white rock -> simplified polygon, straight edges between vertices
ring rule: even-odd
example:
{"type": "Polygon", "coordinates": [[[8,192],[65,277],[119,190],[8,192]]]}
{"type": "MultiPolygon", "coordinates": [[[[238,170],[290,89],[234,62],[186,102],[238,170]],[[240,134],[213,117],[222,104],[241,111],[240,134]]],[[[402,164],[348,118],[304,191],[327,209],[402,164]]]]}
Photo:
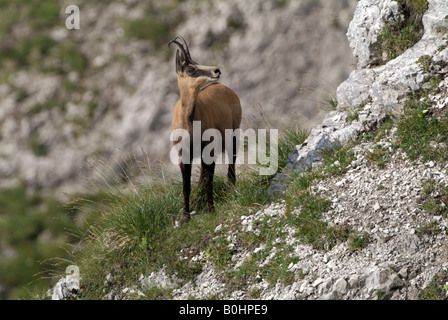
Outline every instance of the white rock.
{"type": "Polygon", "coordinates": [[[349,285],[345,279],[341,278],[335,282],[333,286],[333,290],[341,294],[341,295],[345,295],[348,291],[349,287],[349,285]]]}

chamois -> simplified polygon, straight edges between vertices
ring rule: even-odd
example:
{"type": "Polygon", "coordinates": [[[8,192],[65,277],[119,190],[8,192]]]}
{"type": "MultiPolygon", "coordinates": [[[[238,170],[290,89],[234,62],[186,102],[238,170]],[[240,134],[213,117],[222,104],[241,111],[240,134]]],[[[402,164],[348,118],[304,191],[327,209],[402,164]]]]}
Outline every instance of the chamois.
{"type": "MultiPolygon", "coordinates": [[[[229,88],[217,82],[222,74],[217,66],[203,66],[192,60],[187,43],[182,36],[176,36],[168,45],[175,44],[181,49],[176,51],[175,62],[180,98],[175,105],[172,123],[172,130],[181,129],[188,131],[190,142],[189,161],[181,161],[179,165],[182,174],[183,186],[183,204],[182,223],[190,220],[190,205],[189,201],[191,188],[191,176],[193,152],[193,121],[201,121],[201,134],[208,129],[216,129],[222,134],[222,150],[217,150],[222,153],[226,150],[231,152],[227,175],[232,189],[236,181],[235,165],[237,149],[237,140],[235,135],[232,139],[232,150],[226,149],[225,140],[225,130],[230,129],[234,131],[240,127],[242,114],[240,101],[237,95],[229,88]]],[[[211,141],[200,141],[201,155],[201,169],[199,185],[202,185],[205,178],[205,188],[207,201],[209,209],[214,210],[213,195],[213,179],[215,168],[215,161],[207,165],[202,156],[203,150],[211,141]]],[[[181,141],[179,139],[172,142],[175,147],[181,141]]],[[[181,149],[178,156],[183,157],[181,149]]]]}

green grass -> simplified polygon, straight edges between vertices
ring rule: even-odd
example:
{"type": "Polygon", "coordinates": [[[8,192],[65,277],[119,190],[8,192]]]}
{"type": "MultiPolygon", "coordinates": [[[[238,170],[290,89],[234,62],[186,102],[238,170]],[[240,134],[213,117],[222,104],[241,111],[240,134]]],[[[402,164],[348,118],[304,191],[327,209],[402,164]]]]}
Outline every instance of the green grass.
{"type": "Polygon", "coordinates": [[[392,23],[386,22],[381,34],[378,36],[379,48],[385,55],[384,63],[396,58],[406,50],[411,47],[420,40],[423,34],[423,27],[422,18],[428,7],[428,3],[427,0],[397,0],[398,3],[403,13],[404,18],[392,23]]]}
{"type": "Polygon", "coordinates": [[[257,248],[257,252],[253,252],[245,258],[241,266],[235,268],[234,262],[228,261],[226,265],[227,269],[224,270],[224,276],[231,290],[243,290],[247,286],[262,279],[267,280],[272,287],[278,282],[288,285],[293,283],[296,277],[295,273],[288,269],[289,264],[298,262],[299,258],[293,255],[293,246],[287,244],[285,240],[288,233],[284,229],[288,224],[287,217],[281,215],[272,217],[268,216],[258,217],[253,223],[258,232],[242,232],[236,227],[234,231],[238,236],[238,242],[239,246],[253,251],[257,248]]]}
{"type": "MultiPolygon", "coordinates": [[[[103,161],[98,161],[90,189],[98,196],[94,201],[80,199],[73,205],[87,217],[87,231],[79,235],[81,251],[68,249],[71,254],[67,264],[79,266],[84,289],[81,299],[102,299],[108,292],[104,284],[105,276],[112,271],[115,279],[113,288],[118,289],[137,284],[140,274],[148,275],[152,272],[164,267],[167,273],[181,280],[181,284],[194,279],[202,270],[202,264],[190,259],[200,252],[204,252],[207,260],[224,273],[228,265],[233,263],[232,258],[236,250],[226,237],[227,232],[214,232],[218,225],[222,225],[223,230],[238,230],[241,216],[262,208],[273,200],[268,190],[270,181],[269,177],[259,175],[258,170],[246,168],[238,173],[236,185],[232,193],[226,177],[215,176],[214,183],[215,212],[211,212],[207,209],[204,191],[193,183],[191,202],[192,209],[198,212],[189,223],[181,226],[177,224],[182,206],[182,184],[178,178],[170,177],[149,183],[135,177],[142,175],[156,175],[131,156],[121,161],[119,173],[103,161]]],[[[262,221],[264,231],[260,236],[250,235],[241,235],[237,242],[241,245],[252,247],[261,243],[268,243],[268,249],[283,232],[280,224],[277,228],[272,228],[272,222],[262,221]]],[[[278,279],[290,282],[294,275],[286,269],[287,265],[296,258],[283,258],[281,254],[262,270],[263,275],[273,283],[278,279]]],[[[294,146],[303,142],[305,135],[304,131],[294,128],[283,132],[279,140],[283,150],[281,156],[284,162],[294,146]]],[[[244,270],[252,270],[250,263],[245,264],[241,269],[234,273],[223,275],[231,285],[239,286],[244,277],[244,270]]],[[[147,298],[170,298],[171,291],[148,287],[147,298]]],[[[289,253],[292,249],[284,246],[279,252],[289,253]]]]}
{"type": "Polygon", "coordinates": [[[102,282],[107,272],[114,272],[115,281],[118,286],[129,281],[135,281],[140,274],[147,271],[147,267],[155,258],[157,252],[167,252],[165,259],[170,258],[165,247],[169,242],[167,237],[171,228],[170,215],[176,214],[179,210],[178,206],[181,200],[180,196],[175,187],[144,189],[140,185],[137,191],[106,193],[99,207],[95,208],[96,204],[90,210],[91,221],[89,232],[83,236],[87,248],[78,255],[74,254],[75,263],[80,269],[83,275],[83,280],[86,287],[86,297],[101,298],[102,282]]]}
{"type": "Polygon", "coordinates": [[[448,153],[443,148],[435,147],[440,143],[445,143],[448,133],[448,118],[446,115],[438,118],[432,116],[429,103],[426,97],[421,98],[417,97],[411,98],[405,106],[404,115],[399,121],[397,127],[397,136],[400,142],[400,146],[407,154],[411,160],[420,159],[424,161],[448,161],[448,153]]]}
{"type": "Polygon", "coordinates": [[[278,165],[279,171],[287,165],[288,158],[292,151],[295,146],[302,144],[309,135],[309,131],[305,130],[298,126],[290,128],[285,128],[279,133],[278,146],[278,165]]]}
{"type": "Polygon", "coordinates": [[[420,199],[422,206],[427,213],[434,215],[440,215],[444,217],[448,217],[448,186],[442,183],[438,183],[433,179],[429,179],[422,182],[423,194],[420,199]]]}
{"type": "Polygon", "coordinates": [[[337,98],[335,97],[332,97],[328,98],[327,102],[326,106],[327,105],[326,109],[329,111],[333,111],[337,110],[338,104],[337,98]]]}
{"type": "Polygon", "coordinates": [[[32,1],[20,0],[16,1],[12,0],[3,0],[0,4],[0,15],[2,23],[0,25],[0,33],[7,32],[15,22],[21,18],[26,17],[30,26],[34,29],[39,29],[53,26],[61,21],[59,14],[62,5],[61,1],[49,0],[32,1]]]}
{"type": "MultiPolygon", "coordinates": [[[[372,142],[377,142],[383,139],[392,128],[395,125],[391,119],[387,119],[374,130],[365,133],[356,140],[350,142],[343,146],[324,152],[321,166],[299,174],[295,174],[285,194],[284,198],[287,204],[289,214],[287,223],[294,225],[297,230],[296,236],[319,250],[328,250],[339,243],[347,241],[348,247],[353,251],[360,250],[367,246],[369,239],[368,235],[357,231],[346,225],[330,225],[326,222],[322,220],[322,215],[331,208],[331,203],[328,199],[312,192],[313,184],[331,177],[339,176],[344,174],[351,168],[350,164],[356,159],[352,149],[356,144],[367,141],[372,142]]],[[[384,168],[386,163],[390,160],[390,151],[383,147],[376,145],[373,151],[369,152],[367,157],[371,162],[376,164],[380,168],[384,168]]],[[[394,149],[400,146],[393,146],[394,149]]]]}
{"type": "Polygon", "coordinates": [[[355,142],[351,142],[346,145],[335,149],[336,150],[329,150],[324,154],[323,159],[323,165],[322,172],[325,177],[335,176],[342,175],[347,172],[350,164],[355,158],[352,148],[355,142]]]}
{"type": "Polygon", "coordinates": [[[417,63],[419,63],[423,70],[429,73],[431,71],[430,69],[432,62],[433,64],[432,58],[428,55],[424,55],[426,56],[421,56],[417,61],[417,63]]]}
{"type": "Polygon", "coordinates": [[[418,295],[419,299],[424,300],[446,300],[448,289],[447,283],[448,281],[448,275],[446,271],[441,271],[435,275],[428,286],[420,291],[418,295]]]}
{"type": "Polygon", "coordinates": [[[364,103],[356,107],[352,108],[349,109],[347,113],[347,121],[350,123],[354,122],[352,121],[356,121],[359,119],[359,115],[358,112],[363,109],[364,109],[365,105],[364,103]]]}
{"type": "Polygon", "coordinates": [[[425,223],[420,225],[416,230],[416,234],[420,236],[426,236],[424,235],[431,236],[436,235],[440,233],[441,231],[439,227],[438,222],[434,221],[430,221],[432,222],[425,223]]]}
{"type": "Polygon", "coordinates": [[[331,209],[331,201],[328,200],[319,196],[313,195],[309,192],[306,191],[295,193],[291,203],[294,208],[299,208],[300,212],[297,214],[290,213],[289,223],[294,226],[297,230],[296,236],[301,239],[306,243],[313,245],[314,248],[323,249],[326,247],[328,232],[330,228],[327,223],[321,220],[321,214],[331,209]]]}
{"type": "MultiPolygon", "coordinates": [[[[175,178],[151,184],[139,183],[131,180],[128,175],[123,176],[110,170],[99,187],[103,198],[100,204],[80,201],[79,206],[87,208],[91,223],[88,233],[82,236],[82,242],[85,247],[79,254],[74,253],[71,264],[79,265],[83,278],[83,283],[86,289],[82,298],[93,299],[100,299],[105,295],[103,283],[105,275],[113,269],[116,287],[123,288],[131,284],[135,284],[140,274],[148,275],[152,272],[164,266],[169,274],[174,275],[186,282],[193,279],[202,271],[202,265],[189,259],[196,254],[203,250],[208,258],[218,269],[223,268],[229,261],[233,253],[226,238],[214,237],[216,227],[221,224],[226,225],[233,225],[237,218],[252,208],[263,206],[269,202],[268,181],[253,171],[242,173],[238,176],[235,192],[231,192],[226,178],[215,176],[214,184],[215,212],[208,212],[204,192],[193,184],[191,200],[193,209],[198,212],[188,224],[179,226],[174,221],[179,219],[179,212],[182,207],[182,183],[175,178]]],[[[157,289],[154,294],[158,296],[157,289]]]]}
{"type": "Polygon", "coordinates": [[[377,298],[380,300],[385,296],[385,292],[382,290],[377,290],[375,294],[376,294],[377,298]]]}
{"type": "Polygon", "coordinates": [[[333,150],[327,150],[323,155],[322,166],[314,169],[294,176],[286,192],[284,197],[288,207],[288,223],[294,226],[297,231],[296,236],[305,243],[310,244],[316,249],[321,250],[329,250],[339,243],[347,241],[353,232],[349,227],[345,226],[335,225],[331,226],[326,222],[322,220],[322,214],[328,211],[332,206],[331,201],[319,195],[314,194],[311,190],[313,183],[331,177],[342,175],[347,171],[351,162],[355,160],[353,151],[350,149],[356,141],[346,146],[340,147],[333,150]]]}
{"type": "Polygon", "coordinates": [[[366,247],[369,241],[369,238],[367,233],[360,234],[360,233],[355,231],[351,233],[350,233],[348,237],[348,241],[349,247],[352,251],[360,250],[365,247],[366,247]]]}
{"type": "Polygon", "coordinates": [[[390,159],[390,153],[388,149],[379,145],[375,145],[372,151],[367,152],[367,159],[372,162],[376,164],[378,168],[383,169],[386,165],[390,159]]]}

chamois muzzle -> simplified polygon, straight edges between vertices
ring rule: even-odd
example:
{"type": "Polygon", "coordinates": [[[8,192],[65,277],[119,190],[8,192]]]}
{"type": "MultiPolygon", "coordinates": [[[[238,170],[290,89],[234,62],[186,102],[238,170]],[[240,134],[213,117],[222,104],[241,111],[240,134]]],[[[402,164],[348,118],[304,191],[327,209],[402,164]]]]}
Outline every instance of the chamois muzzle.
{"type": "Polygon", "coordinates": [[[212,69],[211,74],[212,78],[214,78],[219,79],[219,78],[221,74],[221,72],[219,68],[217,68],[213,70],[212,69]]]}

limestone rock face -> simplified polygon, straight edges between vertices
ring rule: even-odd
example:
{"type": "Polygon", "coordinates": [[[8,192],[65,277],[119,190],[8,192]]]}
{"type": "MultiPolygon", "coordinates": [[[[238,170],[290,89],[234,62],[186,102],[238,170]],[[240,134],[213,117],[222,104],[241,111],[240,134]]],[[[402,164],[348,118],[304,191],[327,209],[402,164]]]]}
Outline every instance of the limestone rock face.
{"type": "Polygon", "coordinates": [[[408,95],[420,89],[430,88],[429,79],[436,74],[443,74],[447,73],[448,51],[446,44],[448,36],[445,30],[447,24],[448,8],[446,2],[437,0],[429,1],[429,7],[423,17],[424,33],[420,41],[396,58],[379,67],[370,67],[371,62],[376,58],[378,35],[381,31],[384,22],[400,14],[396,1],[383,0],[374,1],[360,0],[347,34],[355,54],[358,58],[357,69],[351,72],[350,77],[337,88],[337,110],[327,114],[322,123],[313,129],[308,139],[300,146],[296,146],[289,158],[288,164],[283,172],[278,175],[271,186],[271,192],[275,193],[283,191],[288,175],[288,171],[306,168],[311,168],[312,164],[321,161],[318,150],[333,148],[345,143],[350,139],[382,122],[386,117],[395,116],[402,112],[403,103],[408,95]],[[358,112],[358,120],[348,121],[346,116],[350,112],[358,112]],[[429,66],[422,66],[421,57],[429,57],[429,66]],[[445,28],[440,27],[445,24],[445,28]]]}
{"type": "Polygon", "coordinates": [[[358,59],[358,67],[364,68],[370,64],[373,60],[378,58],[378,36],[380,35],[386,21],[393,21],[399,16],[398,3],[392,0],[388,1],[376,0],[374,1],[360,1],[355,12],[353,19],[350,23],[347,35],[354,54],[358,59]]]}

